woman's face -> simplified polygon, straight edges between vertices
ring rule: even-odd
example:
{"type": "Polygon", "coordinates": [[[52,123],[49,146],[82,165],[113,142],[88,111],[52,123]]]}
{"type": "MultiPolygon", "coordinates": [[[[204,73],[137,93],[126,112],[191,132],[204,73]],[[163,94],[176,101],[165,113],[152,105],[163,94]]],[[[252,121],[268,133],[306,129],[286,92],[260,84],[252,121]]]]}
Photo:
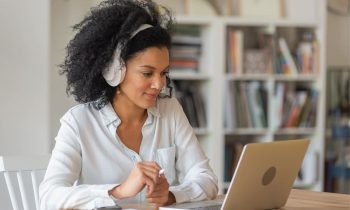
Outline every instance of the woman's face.
{"type": "Polygon", "coordinates": [[[165,47],[157,48],[159,47],[150,47],[139,53],[127,61],[126,66],[127,69],[125,77],[123,81],[120,85],[120,88],[124,96],[126,96],[126,100],[142,108],[146,109],[154,106],[158,96],[161,90],[166,84],[166,76],[169,70],[169,50],[165,47]]]}

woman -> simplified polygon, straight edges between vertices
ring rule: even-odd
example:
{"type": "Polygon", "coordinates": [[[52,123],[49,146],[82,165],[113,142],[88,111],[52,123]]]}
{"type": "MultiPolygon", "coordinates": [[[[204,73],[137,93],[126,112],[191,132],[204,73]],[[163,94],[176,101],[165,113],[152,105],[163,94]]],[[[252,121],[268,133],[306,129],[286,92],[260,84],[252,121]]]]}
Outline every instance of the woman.
{"type": "Polygon", "coordinates": [[[74,27],[78,32],[68,45],[66,58],[62,67],[68,82],[67,91],[73,95],[80,104],[69,110],[61,119],[61,127],[56,138],[56,143],[43,181],[40,186],[40,195],[41,209],[50,209],[73,208],[85,209],[137,201],[147,201],[157,206],[167,205],[176,202],[196,201],[215,198],[218,191],[216,178],[208,162],[180,105],[171,95],[170,81],[168,77],[169,65],[169,51],[171,42],[168,30],[172,23],[168,10],[157,5],[151,1],[108,0],[91,10],[91,14],[74,27]]]}

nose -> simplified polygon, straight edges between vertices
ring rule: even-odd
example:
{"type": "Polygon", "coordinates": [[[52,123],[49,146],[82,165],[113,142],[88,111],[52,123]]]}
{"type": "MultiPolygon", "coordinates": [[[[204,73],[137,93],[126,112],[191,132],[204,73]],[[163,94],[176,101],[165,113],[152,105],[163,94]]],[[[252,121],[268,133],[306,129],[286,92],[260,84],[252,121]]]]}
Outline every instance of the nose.
{"type": "Polygon", "coordinates": [[[151,86],[152,90],[153,89],[159,90],[162,89],[165,84],[165,77],[160,76],[156,76],[153,80],[151,86]]]}

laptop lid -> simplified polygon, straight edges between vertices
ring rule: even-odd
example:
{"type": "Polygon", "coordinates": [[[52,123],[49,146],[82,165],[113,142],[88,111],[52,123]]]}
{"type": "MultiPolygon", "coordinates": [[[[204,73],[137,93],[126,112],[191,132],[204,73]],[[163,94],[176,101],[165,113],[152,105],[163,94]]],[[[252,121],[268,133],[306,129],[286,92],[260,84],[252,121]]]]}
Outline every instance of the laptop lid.
{"type": "Polygon", "coordinates": [[[279,208],[285,205],[308,147],[310,141],[306,139],[301,140],[291,140],[277,141],[266,143],[253,143],[245,145],[244,147],[224,201],[221,209],[226,210],[235,210],[268,209],[279,208]]]}
{"type": "Polygon", "coordinates": [[[215,209],[228,210],[256,210],[280,208],[285,205],[307,149],[310,141],[306,139],[302,140],[293,140],[275,141],[267,143],[253,143],[245,145],[241,155],[236,169],[224,200],[220,199],[187,203],[176,204],[158,208],[162,210],[174,209],[179,210],[187,209],[198,210],[211,210],[215,209]]]}

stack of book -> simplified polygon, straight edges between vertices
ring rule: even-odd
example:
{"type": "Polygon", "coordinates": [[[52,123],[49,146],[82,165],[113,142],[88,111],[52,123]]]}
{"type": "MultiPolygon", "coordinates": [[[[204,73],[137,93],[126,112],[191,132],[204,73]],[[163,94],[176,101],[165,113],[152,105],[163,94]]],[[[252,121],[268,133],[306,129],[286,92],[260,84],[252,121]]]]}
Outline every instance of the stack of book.
{"type": "Polygon", "coordinates": [[[315,89],[302,87],[292,87],[285,83],[281,82],[276,84],[274,103],[277,111],[276,124],[275,126],[278,128],[307,127],[314,127],[317,109],[318,93],[315,89]]]}
{"type": "Polygon", "coordinates": [[[294,54],[290,49],[285,39],[280,37],[278,40],[278,46],[275,57],[275,73],[278,74],[292,75],[305,74],[312,74],[318,72],[319,54],[319,46],[317,41],[304,42],[300,42],[294,54]]]}
{"type": "Polygon", "coordinates": [[[249,81],[251,82],[226,83],[225,92],[226,98],[225,96],[224,108],[226,113],[224,117],[225,121],[225,127],[229,129],[238,128],[264,128],[268,127],[267,112],[267,91],[262,82],[256,81],[249,81]]]}
{"type": "Polygon", "coordinates": [[[185,113],[192,127],[199,128],[205,128],[207,125],[205,108],[203,99],[196,85],[190,82],[186,81],[174,81],[175,92],[175,96],[178,100],[182,106],[185,113]]]}
{"type": "Polygon", "coordinates": [[[189,72],[197,72],[199,67],[199,62],[201,54],[202,39],[199,34],[193,33],[179,33],[172,36],[172,45],[170,54],[171,58],[170,64],[172,71],[189,72]]]}
{"type": "Polygon", "coordinates": [[[319,65],[319,42],[313,37],[306,40],[302,39],[296,43],[296,48],[291,49],[284,37],[276,38],[276,34],[258,33],[258,37],[255,38],[255,41],[250,41],[251,38],[246,31],[235,29],[229,29],[227,35],[228,42],[227,49],[227,72],[235,74],[262,74],[271,73],[287,75],[312,74],[318,73],[319,65]],[[250,47],[244,46],[245,38],[249,42],[256,42],[250,47]]]}

